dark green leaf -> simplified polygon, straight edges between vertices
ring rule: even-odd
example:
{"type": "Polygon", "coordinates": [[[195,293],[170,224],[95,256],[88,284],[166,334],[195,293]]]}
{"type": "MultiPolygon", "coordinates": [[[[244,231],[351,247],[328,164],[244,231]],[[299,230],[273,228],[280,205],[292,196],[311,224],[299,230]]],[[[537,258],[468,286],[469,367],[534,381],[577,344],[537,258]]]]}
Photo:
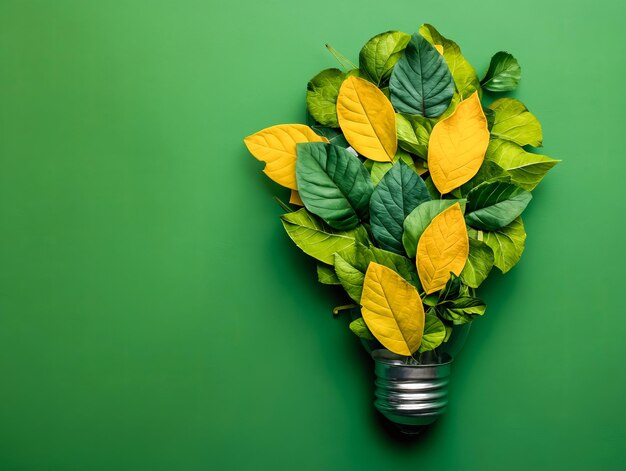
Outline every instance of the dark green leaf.
{"type": "Polygon", "coordinates": [[[379,85],[390,78],[393,67],[400,58],[409,41],[412,37],[405,33],[397,31],[389,31],[375,36],[368,41],[361,50],[359,56],[359,68],[364,76],[377,85],[379,85]]]}
{"type": "Polygon", "coordinates": [[[353,228],[368,217],[369,201],[373,190],[373,186],[368,172],[359,159],[343,148],[325,143],[305,143],[297,145],[296,177],[300,196],[305,206],[310,212],[319,216],[332,227],[339,230],[348,230],[353,228]]]}
{"type": "Polygon", "coordinates": [[[438,117],[447,109],[454,93],[454,83],[449,69],[444,59],[434,47],[420,35],[416,33],[412,37],[403,55],[394,67],[390,81],[391,100],[397,111],[412,114],[416,114],[427,117],[438,117]]]}
{"type": "Polygon", "coordinates": [[[306,101],[309,112],[316,121],[324,126],[339,127],[336,110],[336,105],[338,94],[342,84],[347,74],[336,68],[330,68],[322,71],[314,77],[308,83],[306,101]]]}
{"type": "Polygon", "coordinates": [[[393,270],[403,278],[418,289],[418,292],[422,290],[421,285],[417,271],[416,264],[411,260],[406,257],[381,249],[372,246],[370,247],[371,261],[375,262],[393,270]]]}
{"type": "Polygon", "coordinates": [[[469,237],[469,254],[468,259],[464,268],[460,275],[461,280],[470,287],[474,288],[478,288],[487,277],[494,265],[494,254],[491,248],[484,242],[469,237]]]}
{"type": "Polygon", "coordinates": [[[330,143],[344,148],[350,147],[342,132],[338,129],[333,128],[325,126],[317,125],[310,126],[315,133],[328,139],[330,143]]]}
{"type": "Polygon", "coordinates": [[[492,231],[508,225],[523,212],[532,198],[531,193],[511,183],[496,181],[482,183],[468,193],[465,219],[468,225],[480,230],[492,231]]]}
{"type": "Polygon", "coordinates": [[[406,218],[404,222],[404,231],[402,239],[403,245],[408,256],[414,258],[416,254],[417,244],[422,234],[431,222],[434,217],[444,210],[456,203],[459,202],[463,211],[465,206],[465,200],[451,200],[438,200],[426,201],[415,208],[406,218]]]}
{"type": "Polygon", "coordinates": [[[455,325],[461,325],[472,321],[475,317],[483,315],[486,309],[486,304],[481,299],[472,297],[461,297],[454,300],[445,302],[437,307],[437,311],[442,319],[452,322],[455,325]]]}
{"type": "Polygon", "coordinates": [[[430,200],[430,196],[423,181],[418,174],[401,160],[400,160],[387,172],[373,192],[370,202],[371,231],[375,239],[383,249],[400,254],[405,252],[402,244],[403,226],[404,221],[410,212],[423,202],[430,200]]]}
{"type": "Polygon", "coordinates": [[[510,54],[501,50],[495,54],[491,59],[489,67],[484,77],[481,81],[481,84],[484,89],[494,92],[502,92],[515,90],[521,78],[521,69],[516,59],[510,54]]]}
{"type": "Polygon", "coordinates": [[[493,139],[489,144],[485,158],[490,160],[496,163],[508,172],[511,176],[512,182],[525,189],[531,191],[539,184],[547,172],[561,161],[553,159],[546,156],[527,152],[517,144],[509,141],[498,139],[493,139]]]}
{"type": "Polygon", "coordinates": [[[399,149],[394,157],[394,162],[377,162],[367,159],[364,166],[369,167],[369,169],[372,181],[375,186],[378,185],[387,172],[392,168],[395,163],[401,160],[415,172],[417,172],[412,156],[402,149],[399,149]]]}

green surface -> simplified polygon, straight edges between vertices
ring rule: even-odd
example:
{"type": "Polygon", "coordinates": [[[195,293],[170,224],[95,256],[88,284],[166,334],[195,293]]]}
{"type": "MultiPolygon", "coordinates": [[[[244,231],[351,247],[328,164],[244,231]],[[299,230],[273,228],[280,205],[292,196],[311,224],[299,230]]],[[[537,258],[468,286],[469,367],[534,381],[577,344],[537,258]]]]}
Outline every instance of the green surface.
{"type": "Polygon", "coordinates": [[[623,469],[626,320],[621,307],[624,255],[624,149],[626,41],[623,24],[626,4],[617,1],[435,2],[395,1],[393,5],[361,0],[303,2],[123,1],[1,1],[0,12],[0,470],[297,470],[396,469],[485,470],[623,469]],[[537,189],[524,219],[529,236],[523,261],[505,277],[495,276],[481,291],[489,305],[485,318],[477,320],[464,351],[454,366],[449,412],[429,433],[413,443],[397,439],[372,410],[372,369],[344,320],[333,320],[329,307],[344,301],[338,289],[317,284],[315,263],[298,251],[283,232],[271,194],[287,194],[266,179],[240,139],[270,124],[303,122],[306,84],[319,70],[337,65],[323,47],[327,41],[356,62],[361,45],[373,35],[392,28],[413,32],[426,20],[457,42],[481,74],[496,50],[510,50],[522,65],[523,78],[516,94],[544,124],[546,154],[563,160],[537,189]]]}

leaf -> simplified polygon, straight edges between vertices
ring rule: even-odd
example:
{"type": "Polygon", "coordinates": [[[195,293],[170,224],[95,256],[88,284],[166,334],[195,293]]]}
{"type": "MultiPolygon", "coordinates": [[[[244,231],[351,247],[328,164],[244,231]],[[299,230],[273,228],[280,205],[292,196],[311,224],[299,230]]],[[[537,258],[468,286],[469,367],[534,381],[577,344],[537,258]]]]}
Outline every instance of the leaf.
{"type": "Polygon", "coordinates": [[[334,258],[334,265],[337,276],[342,286],[351,299],[358,303],[360,302],[364,279],[366,271],[371,259],[371,252],[367,247],[357,244],[353,251],[335,253],[334,258]]]}
{"type": "Polygon", "coordinates": [[[404,229],[402,241],[405,251],[409,257],[415,257],[418,243],[420,237],[436,216],[446,209],[457,203],[461,204],[461,209],[464,210],[465,204],[465,200],[437,200],[439,199],[425,202],[416,207],[406,218],[403,225],[404,229]]]}
{"type": "Polygon", "coordinates": [[[443,55],[453,78],[456,89],[459,94],[461,99],[467,98],[475,91],[480,91],[480,84],[476,72],[472,66],[461,53],[460,47],[453,41],[446,38],[439,33],[432,25],[425,24],[420,27],[419,32],[424,38],[434,45],[443,45],[443,55]]]}
{"type": "Polygon", "coordinates": [[[343,148],[325,143],[308,143],[298,145],[297,152],[298,156],[296,168],[296,173],[300,196],[305,206],[310,212],[319,216],[332,227],[339,230],[349,230],[358,225],[359,221],[368,218],[369,202],[373,189],[369,174],[359,159],[343,148]]]}
{"type": "Polygon", "coordinates": [[[360,338],[367,340],[375,340],[375,338],[369,330],[363,318],[359,317],[350,323],[349,327],[352,332],[360,338]]]}
{"type": "Polygon", "coordinates": [[[395,123],[395,114],[392,105],[385,95],[373,84],[365,80],[355,77],[349,77],[344,82],[340,90],[337,102],[337,113],[340,126],[348,142],[358,153],[372,160],[381,162],[392,161],[397,149],[397,141],[395,123]]]}
{"type": "Polygon", "coordinates": [[[374,185],[378,185],[384,176],[393,166],[397,161],[402,161],[413,170],[417,173],[417,169],[411,155],[399,148],[393,162],[376,162],[368,160],[365,161],[364,165],[369,168],[371,178],[374,185]]]}
{"type": "Polygon", "coordinates": [[[403,54],[395,66],[391,75],[390,84],[391,100],[396,110],[403,113],[416,114],[427,117],[438,117],[447,109],[454,93],[454,85],[452,77],[443,57],[433,46],[416,32],[412,37],[403,54]]]}
{"type": "Polygon", "coordinates": [[[458,276],[464,267],[468,257],[469,246],[468,237],[462,210],[459,203],[455,203],[435,217],[420,237],[417,247],[417,270],[426,295],[439,290],[445,286],[450,277],[451,272],[458,276]]]}
{"type": "Polygon", "coordinates": [[[297,190],[291,190],[290,196],[289,203],[292,204],[300,206],[304,206],[304,205],[297,190]]]}
{"type": "Polygon", "coordinates": [[[379,85],[383,82],[389,79],[394,66],[401,56],[409,41],[412,37],[405,33],[397,31],[389,31],[377,35],[370,39],[361,50],[359,56],[359,68],[366,78],[370,79],[374,84],[379,85]]]}
{"type": "Polygon", "coordinates": [[[387,172],[373,192],[370,202],[371,231],[374,238],[383,249],[399,254],[405,253],[402,243],[403,227],[404,221],[408,214],[420,204],[431,199],[424,182],[417,173],[402,161],[399,161],[387,172]]]}
{"type": "Polygon", "coordinates": [[[486,309],[486,304],[481,299],[472,297],[460,297],[460,298],[444,303],[437,308],[437,310],[442,319],[450,321],[455,325],[461,325],[472,321],[477,316],[482,316],[486,309]]]}
{"type": "Polygon", "coordinates": [[[446,332],[445,325],[440,321],[436,315],[427,314],[425,318],[424,332],[419,352],[424,352],[432,350],[442,344],[446,336],[446,332]]]}
{"type": "Polygon", "coordinates": [[[485,242],[469,238],[469,254],[467,262],[463,270],[460,275],[461,280],[468,286],[472,288],[478,288],[487,277],[494,265],[494,254],[491,248],[485,242]]]}
{"type": "Polygon", "coordinates": [[[474,188],[484,182],[497,181],[511,182],[511,177],[509,173],[494,162],[490,160],[484,160],[479,170],[475,176],[466,183],[451,192],[452,195],[456,197],[464,197],[474,188]]]}
{"type": "Polygon", "coordinates": [[[514,56],[504,51],[499,51],[491,59],[489,67],[484,77],[481,81],[481,84],[484,89],[494,92],[502,92],[515,90],[521,78],[521,69],[517,61],[514,56]]]}
{"type": "Polygon", "coordinates": [[[396,116],[396,124],[398,143],[399,147],[408,152],[410,152],[426,158],[427,152],[427,139],[425,143],[420,141],[410,121],[401,114],[397,113],[396,116]]]}
{"type": "Polygon", "coordinates": [[[521,146],[528,145],[539,147],[542,145],[542,129],[540,124],[536,117],[528,111],[525,105],[516,99],[510,98],[501,98],[492,103],[489,108],[495,111],[496,115],[494,124],[491,133],[492,137],[515,142],[521,146]]]}
{"type": "Polygon", "coordinates": [[[319,136],[308,126],[299,124],[288,124],[269,127],[245,138],[244,142],[251,154],[258,160],[266,162],[264,173],[275,182],[290,189],[297,189],[296,178],[296,144],[307,142],[327,142],[326,138],[319,136]]]}
{"type": "Polygon", "coordinates": [[[349,296],[356,302],[360,302],[361,294],[366,271],[370,262],[375,262],[393,270],[418,289],[422,289],[421,288],[415,265],[412,261],[407,258],[400,255],[377,248],[372,246],[368,248],[360,244],[356,244],[355,248],[346,252],[340,252],[335,254],[335,269],[339,280],[349,296]]]}
{"type": "Polygon", "coordinates": [[[522,219],[523,218],[519,217],[505,227],[494,231],[483,233],[483,241],[494,251],[494,265],[500,269],[504,273],[508,272],[520,259],[523,252],[526,235],[522,219]]]}
{"type": "Polygon", "coordinates": [[[487,122],[477,93],[476,92],[467,99],[461,102],[451,116],[442,120],[435,125],[431,133],[428,150],[428,165],[433,182],[441,194],[445,194],[467,182],[476,174],[482,165],[489,141],[489,132],[487,128],[487,122]]]}
{"type": "Polygon", "coordinates": [[[496,181],[482,183],[468,193],[465,219],[468,225],[481,230],[492,231],[508,225],[523,212],[532,198],[531,193],[511,183],[496,181]]]}
{"type": "Polygon", "coordinates": [[[350,145],[342,134],[341,130],[329,127],[317,125],[310,126],[318,135],[325,137],[328,141],[330,143],[347,149],[350,145]]]}
{"type": "Polygon", "coordinates": [[[410,284],[391,269],[375,263],[371,263],[366,273],[361,301],[363,318],[371,332],[384,347],[396,354],[407,356],[412,355],[420,346],[424,330],[425,316],[422,303],[416,288],[410,284]]]}
{"type": "Polygon", "coordinates": [[[317,271],[318,281],[323,284],[332,285],[340,285],[341,283],[336,274],[333,266],[331,266],[321,263],[317,263],[317,271]]]}
{"type": "Polygon", "coordinates": [[[546,156],[527,152],[520,146],[512,142],[499,139],[495,139],[490,142],[485,158],[494,162],[507,171],[511,176],[512,182],[531,192],[541,181],[547,172],[561,161],[553,159],[546,156]]]}
{"type": "Polygon", "coordinates": [[[320,261],[329,265],[333,264],[334,260],[333,253],[343,251],[355,245],[357,239],[364,236],[358,234],[364,230],[362,226],[350,231],[337,231],[331,228],[302,208],[297,211],[285,214],[281,216],[281,221],[287,233],[297,246],[308,255],[320,261]]]}
{"type": "Polygon", "coordinates": [[[335,128],[339,126],[337,118],[336,105],[339,92],[342,84],[346,77],[346,74],[340,70],[335,68],[331,68],[322,71],[310,80],[307,85],[306,101],[308,110],[311,115],[318,123],[335,128]]]}

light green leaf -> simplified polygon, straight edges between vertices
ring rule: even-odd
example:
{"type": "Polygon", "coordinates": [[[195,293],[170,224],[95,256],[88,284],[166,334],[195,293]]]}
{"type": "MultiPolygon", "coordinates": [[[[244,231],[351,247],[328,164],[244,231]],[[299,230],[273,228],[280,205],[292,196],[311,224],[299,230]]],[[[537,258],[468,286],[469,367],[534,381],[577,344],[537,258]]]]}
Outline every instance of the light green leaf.
{"type": "Polygon", "coordinates": [[[332,266],[317,262],[317,271],[318,281],[323,284],[332,285],[340,285],[341,283],[336,274],[333,266],[332,266]]]}
{"type": "Polygon", "coordinates": [[[422,338],[422,342],[418,351],[421,353],[435,349],[442,344],[446,336],[446,330],[445,325],[440,321],[436,315],[428,314],[425,317],[424,333],[422,338]]]}
{"type": "Polygon", "coordinates": [[[322,125],[336,128],[339,127],[336,110],[336,105],[338,94],[342,84],[347,74],[336,68],[330,68],[322,71],[314,77],[308,83],[306,101],[309,112],[314,119],[322,125]]]}
{"type": "Polygon", "coordinates": [[[511,175],[505,170],[493,161],[489,160],[484,160],[479,170],[475,176],[466,183],[451,192],[452,195],[456,197],[465,197],[472,189],[485,182],[500,181],[507,182],[511,182],[511,175]]]}
{"type": "Polygon", "coordinates": [[[404,115],[397,113],[396,116],[396,127],[399,147],[408,152],[410,152],[425,158],[427,157],[427,147],[428,139],[425,143],[420,141],[411,123],[404,115]]]}
{"type": "Polygon", "coordinates": [[[507,171],[511,176],[512,182],[531,192],[538,185],[549,170],[561,161],[553,159],[546,156],[527,152],[520,146],[512,142],[499,139],[495,139],[490,142],[485,158],[496,163],[507,171]]]}
{"type": "Polygon", "coordinates": [[[404,249],[402,243],[403,223],[407,215],[420,204],[431,199],[424,182],[416,172],[400,160],[387,172],[373,192],[370,202],[370,223],[373,236],[381,248],[399,254],[404,254],[404,249]]]}
{"type": "Polygon", "coordinates": [[[438,117],[447,109],[454,93],[454,83],[446,62],[439,52],[419,34],[414,34],[406,48],[404,54],[397,62],[391,75],[390,82],[391,101],[398,112],[416,114],[427,117],[438,117]]]}
{"type": "Polygon", "coordinates": [[[353,249],[346,252],[339,252],[334,255],[334,264],[336,273],[341,284],[346,292],[355,302],[360,303],[361,294],[366,271],[372,257],[368,247],[358,244],[353,249]]]}
{"type": "Polygon", "coordinates": [[[460,47],[453,41],[446,38],[439,33],[432,25],[425,24],[420,27],[419,32],[424,38],[434,45],[438,44],[443,46],[443,55],[454,80],[455,87],[462,100],[468,97],[475,91],[478,90],[480,95],[480,84],[476,72],[470,63],[464,57],[461,53],[460,47]]]}
{"type": "Polygon", "coordinates": [[[365,340],[376,340],[370,331],[362,317],[360,317],[349,323],[349,327],[352,332],[359,337],[365,340]]]}
{"type": "Polygon", "coordinates": [[[468,193],[465,219],[468,225],[480,230],[492,231],[503,227],[509,224],[523,212],[532,198],[531,193],[511,183],[497,181],[482,183],[468,193]]]}
{"type": "Polygon", "coordinates": [[[501,50],[495,54],[491,59],[489,67],[484,77],[481,82],[482,87],[487,90],[494,92],[502,92],[515,90],[521,78],[521,69],[516,59],[510,54],[501,50]]]}
{"type": "Polygon", "coordinates": [[[417,173],[417,170],[415,164],[411,155],[399,148],[394,158],[394,162],[375,162],[368,159],[363,163],[369,169],[371,178],[374,185],[378,185],[387,172],[391,169],[396,162],[402,161],[414,171],[417,173]]]}
{"type": "Polygon", "coordinates": [[[454,300],[446,302],[438,306],[437,310],[441,318],[451,322],[455,325],[461,325],[472,321],[475,317],[483,315],[486,309],[486,304],[480,298],[466,297],[461,297],[454,300]]]}
{"type": "Polygon", "coordinates": [[[287,233],[297,246],[308,255],[328,265],[332,265],[334,261],[333,254],[336,252],[350,250],[356,244],[356,240],[366,237],[365,229],[361,226],[349,231],[338,231],[331,228],[325,224],[319,219],[302,208],[297,211],[285,214],[281,216],[281,221],[287,233]]]}
{"type": "Polygon", "coordinates": [[[520,259],[523,252],[526,236],[522,219],[523,218],[519,217],[507,226],[495,231],[487,232],[482,233],[483,240],[493,251],[495,260],[494,265],[504,273],[508,272],[520,259]]]}
{"type": "Polygon", "coordinates": [[[495,111],[496,114],[494,123],[491,133],[492,137],[506,140],[514,142],[521,146],[528,145],[538,147],[542,145],[542,129],[540,124],[536,117],[530,113],[524,104],[517,100],[512,98],[501,98],[492,103],[489,108],[495,111]]]}
{"type": "Polygon", "coordinates": [[[460,275],[461,280],[468,286],[477,289],[488,276],[494,264],[494,254],[491,248],[485,242],[469,238],[469,255],[468,260],[463,270],[460,275]]]}
{"type": "Polygon", "coordinates": [[[306,143],[297,145],[296,178],[300,196],[307,210],[319,216],[332,227],[339,230],[348,230],[357,226],[361,220],[367,219],[369,214],[369,201],[373,190],[373,186],[368,172],[359,159],[343,148],[325,143],[306,143]]]}
{"type": "Polygon", "coordinates": [[[378,85],[389,79],[393,68],[402,55],[402,51],[406,48],[411,36],[405,33],[397,31],[390,31],[376,35],[370,39],[361,50],[359,56],[359,68],[364,76],[366,78],[378,85]]]}
{"type": "Polygon", "coordinates": [[[404,222],[404,231],[402,239],[403,245],[408,256],[412,258],[416,257],[416,252],[418,241],[422,234],[432,221],[434,217],[454,204],[459,203],[464,212],[466,200],[441,200],[440,199],[425,202],[416,207],[406,218],[404,222]]]}

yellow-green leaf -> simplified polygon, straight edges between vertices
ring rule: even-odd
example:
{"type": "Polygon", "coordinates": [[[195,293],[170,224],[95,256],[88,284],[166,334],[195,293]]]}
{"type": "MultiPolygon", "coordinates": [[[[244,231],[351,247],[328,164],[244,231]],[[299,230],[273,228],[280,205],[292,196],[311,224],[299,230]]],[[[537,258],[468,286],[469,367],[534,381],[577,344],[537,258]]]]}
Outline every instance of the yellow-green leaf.
{"type": "Polygon", "coordinates": [[[388,98],[373,84],[365,80],[355,77],[349,77],[344,82],[340,90],[337,102],[337,112],[339,124],[347,141],[360,154],[372,160],[382,162],[392,161],[397,149],[395,113],[392,105],[388,98]]]}
{"type": "Polygon", "coordinates": [[[266,163],[264,173],[277,183],[293,190],[297,189],[296,176],[296,147],[297,143],[314,142],[329,142],[326,138],[318,135],[308,126],[299,124],[274,125],[245,138],[244,142],[248,149],[255,158],[266,163]]]}
{"type": "Polygon", "coordinates": [[[431,133],[428,150],[428,165],[433,182],[441,194],[448,193],[471,179],[478,171],[482,165],[489,141],[489,133],[485,116],[477,92],[474,92],[468,99],[461,102],[451,116],[442,120],[435,125],[431,133]]]}
{"type": "Polygon", "coordinates": [[[421,299],[415,287],[409,283],[394,271],[382,265],[372,262],[368,268],[363,285],[363,289],[361,297],[362,315],[368,328],[384,347],[396,354],[406,356],[411,355],[419,349],[424,331],[425,315],[421,299]]]}
{"type": "Polygon", "coordinates": [[[458,276],[463,269],[468,258],[469,250],[468,234],[460,204],[456,203],[435,217],[421,236],[418,242],[416,260],[418,274],[426,294],[432,293],[442,289],[449,280],[451,272],[458,276]]]}
{"type": "Polygon", "coordinates": [[[495,120],[491,132],[494,137],[514,142],[520,146],[529,145],[536,147],[542,146],[542,128],[538,120],[533,114],[529,112],[525,105],[518,100],[511,98],[501,98],[492,103],[489,108],[495,111],[495,120]]]}

